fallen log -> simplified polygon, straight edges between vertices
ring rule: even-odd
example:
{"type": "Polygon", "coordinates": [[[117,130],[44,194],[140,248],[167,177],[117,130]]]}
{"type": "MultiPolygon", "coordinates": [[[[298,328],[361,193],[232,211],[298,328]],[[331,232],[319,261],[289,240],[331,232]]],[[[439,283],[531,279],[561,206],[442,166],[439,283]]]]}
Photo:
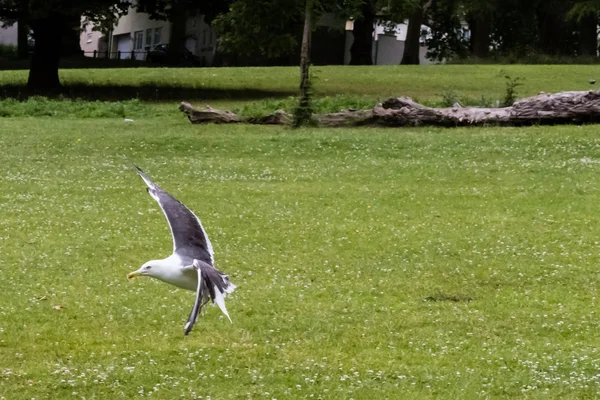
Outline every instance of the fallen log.
{"type": "MultiPolygon", "coordinates": [[[[552,94],[540,93],[539,95],[522,99],[509,107],[497,108],[463,107],[457,104],[447,108],[433,108],[424,106],[415,102],[409,97],[391,98],[369,110],[346,110],[335,113],[319,114],[313,116],[316,125],[325,127],[372,126],[400,127],[407,126],[475,126],[490,125],[513,126],[544,124],[575,124],[600,122],[600,90],[595,91],[571,91],[552,94]]],[[[212,123],[239,123],[289,125],[293,118],[283,110],[277,110],[274,114],[259,118],[241,117],[229,111],[217,110],[207,105],[207,110],[199,110],[186,103],[181,103],[180,108],[193,124],[212,123]]]]}
{"type": "Polygon", "coordinates": [[[202,123],[237,123],[243,120],[235,114],[229,111],[225,111],[214,109],[208,105],[206,106],[206,110],[199,110],[195,108],[190,104],[183,101],[180,105],[179,109],[186,114],[188,118],[193,124],[202,123]]]}

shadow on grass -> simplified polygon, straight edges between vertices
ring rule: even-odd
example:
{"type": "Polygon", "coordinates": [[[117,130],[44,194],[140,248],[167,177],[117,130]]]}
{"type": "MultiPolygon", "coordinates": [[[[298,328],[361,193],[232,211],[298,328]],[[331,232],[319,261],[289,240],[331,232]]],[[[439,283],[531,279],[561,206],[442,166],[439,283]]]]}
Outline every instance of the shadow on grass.
{"type": "MultiPolygon", "coordinates": [[[[45,97],[55,98],[59,97],[92,101],[115,101],[137,99],[148,101],[177,101],[210,100],[255,100],[267,98],[281,98],[296,94],[290,91],[274,91],[255,89],[197,88],[161,85],[144,85],[140,86],[116,85],[93,85],[77,84],[75,85],[65,85],[62,90],[52,93],[43,93],[45,97]]],[[[39,93],[30,91],[25,85],[0,85],[0,99],[13,98],[19,100],[25,100],[31,96],[42,95],[39,93]]]]}
{"type": "Polygon", "coordinates": [[[443,302],[447,301],[454,302],[469,302],[473,300],[471,297],[463,295],[454,295],[443,293],[439,293],[439,292],[431,296],[429,296],[424,299],[425,301],[438,302],[443,302]]]}
{"type": "MultiPolygon", "coordinates": [[[[199,67],[189,64],[168,65],[143,61],[127,59],[113,59],[85,57],[68,57],[60,59],[59,69],[83,69],[92,68],[96,69],[109,68],[155,68],[166,67],[189,68],[197,68],[199,67]]],[[[30,59],[21,59],[0,57],[0,71],[9,70],[29,70],[30,66],[30,59]]]]}

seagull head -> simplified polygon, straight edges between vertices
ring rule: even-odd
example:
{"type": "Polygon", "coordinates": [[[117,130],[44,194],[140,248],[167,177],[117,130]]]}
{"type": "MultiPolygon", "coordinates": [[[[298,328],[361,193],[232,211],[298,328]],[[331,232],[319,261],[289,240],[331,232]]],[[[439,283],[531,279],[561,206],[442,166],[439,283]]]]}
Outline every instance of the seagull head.
{"type": "Polygon", "coordinates": [[[159,272],[161,266],[160,262],[156,261],[149,261],[144,264],[137,270],[129,274],[127,278],[131,279],[137,276],[156,276],[159,272]]]}

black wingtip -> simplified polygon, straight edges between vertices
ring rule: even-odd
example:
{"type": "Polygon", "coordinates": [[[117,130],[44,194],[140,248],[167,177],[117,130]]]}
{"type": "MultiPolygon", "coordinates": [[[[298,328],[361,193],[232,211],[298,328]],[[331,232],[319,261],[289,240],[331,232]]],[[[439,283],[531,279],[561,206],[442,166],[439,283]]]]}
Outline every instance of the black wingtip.
{"type": "Polygon", "coordinates": [[[135,168],[138,170],[140,170],[139,167],[136,166],[126,155],[122,155],[123,158],[128,162],[135,168]]]}
{"type": "Polygon", "coordinates": [[[150,179],[143,170],[136,165],[132,163],[131,163],[136,170],[139,175],[145,180],[148,185],[154,185],[150,180],[150,179]]]}
{"type": "Polygon", "coordinates": [[[194,322],[188,321],[188,322],[185,327],[184,334],[184,336],[188,336],[190,332],[191,332],[193,328],[194,322]]]}

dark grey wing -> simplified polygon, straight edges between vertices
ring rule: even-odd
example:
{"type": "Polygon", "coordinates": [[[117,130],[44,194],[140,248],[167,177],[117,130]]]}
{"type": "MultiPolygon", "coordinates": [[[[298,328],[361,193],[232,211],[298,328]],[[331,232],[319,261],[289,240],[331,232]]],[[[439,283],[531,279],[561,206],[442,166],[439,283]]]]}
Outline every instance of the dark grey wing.
{"type": "Polygon", "coordinates": [[[152,182],[148,177],[141,169],[134,165],[138,173],[145,182],[147,186],[147,190],[151,197],[155,199],[160,206],[167,219],[173,239],[173,251],[190,246],[200,248],[208,252],[211,262],[214,266],[214,252],[210,241],[198,217],[184,205],[172,196],[152,182]]]}

